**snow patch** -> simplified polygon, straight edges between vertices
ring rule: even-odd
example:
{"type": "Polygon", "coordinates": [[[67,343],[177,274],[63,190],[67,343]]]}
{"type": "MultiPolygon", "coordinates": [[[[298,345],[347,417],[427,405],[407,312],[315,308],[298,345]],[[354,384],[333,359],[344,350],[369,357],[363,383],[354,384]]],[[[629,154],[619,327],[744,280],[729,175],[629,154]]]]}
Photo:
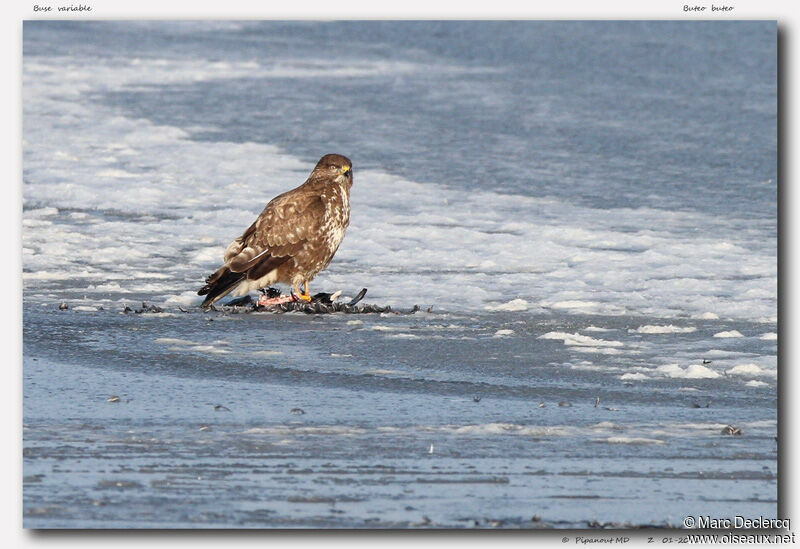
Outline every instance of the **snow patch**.
{"type": "Polygon", "coordinates": [[[619,377],[622,380],[644,380],[650,377],[640,372],[634,373],[626,373],[619,377]]]}
{"type": "Polygon", "coordinates": [[[731,330],[729,331],[724,331],[716,333],[713,337],[718,338],[739,338],[744,336],[737,330],[731,330]]]}
{"type": "Polygon", "coordinates": [[[589,326],[585,328],[584,327],[583,331],[592,332],[605,332],[614,331],[614,329],[598,327],[594,326],[589,326]]]}
{"type": "Polygon", "coordinates": [[[768,376],[773,377],[777,375],[777,371],[773,370],[766,370],[757,364],[751,363],[746,363],[737,365],[727,370],[726,373],[730,375],[745,376],[768,376]]]}
{"type": "Polygon", "coordinates": [[[483,308],[486,310],[493,311],[507,311],[512,312],[523,311],[527,310],[529,306],[528,302],[524,299],[518,299],[514,299],[508,302],[496,305],[487,305],[483,308]]]}
{"type": "Polygon", "coordinates": [[[188,340],[173,338],[157,338],[154,342],[165,345],[180,346],[187,346],[196,345],[196,342],[188,340]]]}
{"type": "Polygon", "coordinates": [[[688,333],[696,332],[696,327],[682,327],[671,325],[645,325],[637,328],[628,330],[629,333],[652,334],[688,333]]]}
{"type": "Polygon", "coordinates": [[[691,319],[692,318],[694,319],[707,320],[714,320],[719,319],[719,317],[716,313],[710,312],[704,312],[704,313],[692,315],[691,319]]]}
{"type": "Polygon", "coordinates": [[[660,366],[655,369],[667,377],[673,378],[696,379],[711,379],[720,377],[720,374],[709,368],[700,364],[691,365],[684,369],[677,364],[670,364],[666,365],[660,366]]]}
{"type": "Polygon", "coordinates": [[[664,444],[664,441],[657,439],[648,438],[640,437],[610,437],[604,440],[610,444],[626,444],[639,445],[660,444],[664,444]]]}
{"type": "Polygon", "coordinates": [[[745,385],[751,387],[762,387],[767,386],[769,385],[765,382],[757,380],[751,380],[747,382],[746,381],[745,385]]]}
{"type": "Polygon", "coordinates": [[[564,344],[568,346],[606,347],[619,347],[623,346],[623,343],[619,341],[598,339],[576,333],[571,334],[564,332],[549,332],[538,337],[538,339],[548,339],[563,340],[564,344]]]}

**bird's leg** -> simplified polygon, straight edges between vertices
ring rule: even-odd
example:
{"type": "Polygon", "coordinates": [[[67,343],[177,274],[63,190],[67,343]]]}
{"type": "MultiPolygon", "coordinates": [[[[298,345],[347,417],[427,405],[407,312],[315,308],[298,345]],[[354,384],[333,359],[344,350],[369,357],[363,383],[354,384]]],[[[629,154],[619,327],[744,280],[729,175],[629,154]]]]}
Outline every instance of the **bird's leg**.
{"type": "Polygon", "coordinates": [[[305,285],[305,289],[306,293],[304,294],[300,292],[298,284],[296,283],[293,284],[293,294],[301,300],[309,302],[311,301],[311,297],[308,293],[308,283],[306,280],[305,285]]]}

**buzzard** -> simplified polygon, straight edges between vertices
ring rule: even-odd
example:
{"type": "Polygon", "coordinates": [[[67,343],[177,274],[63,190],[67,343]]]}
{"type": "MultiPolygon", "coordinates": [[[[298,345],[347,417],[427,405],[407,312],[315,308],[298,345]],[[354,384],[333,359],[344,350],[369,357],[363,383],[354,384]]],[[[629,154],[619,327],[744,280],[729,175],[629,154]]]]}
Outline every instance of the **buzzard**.
{"type": "Polygon", "coordinates": [[[349,195],[353,180],[352,164],[348,158],[337,154],[328,154],[321,158],[306,181],[301,185],[272,199],[252,225],[238,238],[231,243],[224,252],[224,265],[206,279],[206,284],[197,293],[206,297],[202,305],[205,309],[232,291],[239,295],[280,282],[291,285],[295,293],[303,300],[310,301],[309,283],[319,272],[327,267],[343,239],[350,217],[349,195]],[[304,284],[304,294],[299,291],[299,284],[304,284]]]}

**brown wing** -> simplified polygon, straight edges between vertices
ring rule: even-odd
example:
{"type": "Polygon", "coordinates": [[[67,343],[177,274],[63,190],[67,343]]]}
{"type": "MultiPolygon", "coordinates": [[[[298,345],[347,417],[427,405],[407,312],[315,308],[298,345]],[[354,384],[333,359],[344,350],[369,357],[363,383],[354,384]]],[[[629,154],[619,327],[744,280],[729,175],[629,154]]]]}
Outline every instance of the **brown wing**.
{"type": "Polygon", "coordinates": [[[266,274],[298,253],[306,243],[317,235],[325,214],[325,206],[317,192],[308,187],[300,187],[277,197],[271,201],[253,224],[227,248],[224,258],[229,269],[234,272],[247,273],[247,278],[254,280],[266,274]]]}

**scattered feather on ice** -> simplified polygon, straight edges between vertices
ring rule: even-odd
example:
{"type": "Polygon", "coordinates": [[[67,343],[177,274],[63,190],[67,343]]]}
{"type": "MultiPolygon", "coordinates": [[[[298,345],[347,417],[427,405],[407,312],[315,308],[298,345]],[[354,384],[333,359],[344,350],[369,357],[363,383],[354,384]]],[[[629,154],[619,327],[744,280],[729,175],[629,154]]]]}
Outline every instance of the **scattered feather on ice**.
{"type": "Polygon", "coordinates": [[[743,336],[739,331],[735,330],[729,331],[724,331],[716,333],[713,337],[718,338],[738,338],[743,336]]]}
{"type": "Polygon", "coordinates": [[[515,333],[514,330],[508,329],[500,329],[495,332],[495,333],[493,337],[503,337],[512,335],[515,333]]]}

